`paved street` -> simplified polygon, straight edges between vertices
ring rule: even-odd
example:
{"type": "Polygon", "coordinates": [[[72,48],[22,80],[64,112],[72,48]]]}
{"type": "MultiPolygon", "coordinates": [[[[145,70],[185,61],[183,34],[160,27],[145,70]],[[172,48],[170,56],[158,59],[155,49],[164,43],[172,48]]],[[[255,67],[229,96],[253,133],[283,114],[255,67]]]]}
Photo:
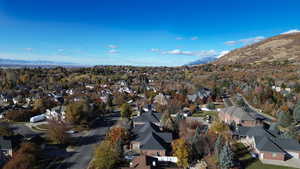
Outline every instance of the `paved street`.
{"type": "Polygon", "coordinates": [[[56,166],[56,169],[86,169],[88,165],[92,158],[93,153],[95,149],[95,146],[104,138],[107,131],[118,119],[119,117],[116,115],[112,115],[114,116],[108,117],[106,121],[100,120],[96,120],[96,121],[93,126],[95,128],[86,133],[87,134],[77,136],[80,141],[80,142],[77,149],[76,148],[74,153],[73,153],[68,157],[61,163],[56,166]]]}

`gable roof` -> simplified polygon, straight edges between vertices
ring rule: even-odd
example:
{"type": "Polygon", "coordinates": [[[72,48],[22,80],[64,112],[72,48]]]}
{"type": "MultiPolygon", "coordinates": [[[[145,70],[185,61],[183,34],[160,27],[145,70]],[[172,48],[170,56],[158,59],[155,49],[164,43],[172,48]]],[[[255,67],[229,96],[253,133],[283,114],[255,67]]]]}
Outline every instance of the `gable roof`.
{"type": "Polygon", "coordinates": [[[11,141],[6,139],[2,136],[0,136],[0,149],[3,150],[8,150],[12,148],[11,141]]]}
{"type": "Polygon", "coordinates": [[[224,113],[229,114],[227,115],[233,116],[241,120],[248,121],[256,120],[252,117],[245,111],[241,108],[236,106],[231,106],[229,107],[223,108],[221,111],[224,113]]]}
{"type": "Polygon", "coordinates": [[[300,145],[297,140],[285,138],[280,138],[280,136],[277,131],[268,130],[260,126],[252,127],[247,127],[239,126],[235,133],[236,134],[240,136],[244,136],[253,137],[256,148],[261,151],[276,152],[280,152],[284,153],[287,151],[300,151],[300,145]]]}
{"type": "Polygon", "coordinates": [[[146,138],[142,140],[140,149],[149,150],[149,149],[156,150],[166,150],[167,148],[167,144],[163,139],[153,132],[152,132],[148,134],[146,138]]]}
{"type": "Polygon", "coordinates": [[[136,122],[144,122],[159,123],[160,121],[160,119],[162,115],[162,113],[151,111],[143,113],[139,116],[134,118],[133,121],[136,122]]]}
{"type": "Polygon", "coordinates": [[[158,126],[150,122],[148,122],[143,125],[138,125],[133,129],[133,133],[137,134],[136,135],[135,139],[132,141],[142,142],[152,133],[153,133],[157,136],[161,138],[164,142],[169,143],[172,141],[172,133],[168,132],[162,132],[158,126]]]}

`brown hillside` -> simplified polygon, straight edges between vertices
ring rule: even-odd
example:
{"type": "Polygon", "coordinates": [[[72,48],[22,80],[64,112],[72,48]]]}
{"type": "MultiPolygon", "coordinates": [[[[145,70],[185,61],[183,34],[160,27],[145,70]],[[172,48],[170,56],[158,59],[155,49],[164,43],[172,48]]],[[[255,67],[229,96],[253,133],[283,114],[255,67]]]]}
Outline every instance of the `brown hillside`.
{"type": "Polygon", "coordinates": [[[246,63],[255,63],[264,62],[281,61],[285,60],[294,61],[300,63],[300,33],[294,33],[292,34],[288,34],[280,35],[272,37],[251,45],[242,48],[236,49],[230,52],[217,60],[215,63],[219,64],[246,63]]]}

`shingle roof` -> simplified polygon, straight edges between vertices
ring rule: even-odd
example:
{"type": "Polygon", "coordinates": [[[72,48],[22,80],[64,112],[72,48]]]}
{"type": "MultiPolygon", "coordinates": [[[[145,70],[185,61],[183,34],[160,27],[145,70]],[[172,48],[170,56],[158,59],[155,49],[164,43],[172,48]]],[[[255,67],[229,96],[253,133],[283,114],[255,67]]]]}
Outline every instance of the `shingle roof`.
{"type": "Polygon", "coordinates": [[[280,138],[276,138],[275,140],[274,138],[274,142],[279,146],[285,150],[298,151],[300,151],[300,145],[297,140],[291,139],[280,138]]]}
{"type": "Polygon", "coordinates": [[[285,151],[300,151],[300,145],[297,140],[284,138],[280,138],[278,133],[275,131],[267,130],[260,126],[254,127],[244,127],[240,126],[236,131],[236,134],[240,136],[244,136],[253,137],[257,149],[261,151],[276,152],[281,152],[285,153],[285,151]]]}
{"type": "Polygon", "coordinates": [[[222,112],[223,112],[230,115],[231,116],[233,116],[240,119],[241,120],[249,121],[250,120],[254,120],[254,118],[252,117],[246,112],[241,108],[236,106],[230,106],[232,107],[227,107],[223,109],[222,108],[222,112]]]}
{"type": "Polygon", "coordinates": [[[167,144],[163,139],[153,132],[149,133],[148,133],[147,137],[144,137],[146,138],[142,140],[140,149],[145,149],[150,150],[148,149],[157,150],[166,150],[167,148],[167,144]]]}
{"type": "Polygon", "coordinates": [[[137,134],[134,140],[134,141],[141,142],[142,142],[148,137],[150,133],[154,133],[163,140],[165,141],[163,142],[170,143],[172,140],[172,133],[166,132],[162,132],[159,128],[159,127],[154,124],[150,122],[148,122],[143,125],[138,125],[133,129],[133,133],[137,134]]]}
{"type": "Polygon", "coordinates": [[[10,149],[12,148],[11,141],[6,139],[2,136],[0,136],[0,149],[7,149],[5,150],[10,149]]]}
{"type": "Polygon", "coordinates": [[[160,119],[162,115],[161,113],[152,111],[150,111],[148,112],[142,113],[141,115],[133,119],[133,121],[138,122],[146,122],[159,123],[160,121],[160,119]]]}
{"type": "Polygon", "coordinates": [[[262,137],[261,139],[257,140],[256,141],[256,148],[261,151],[274,152],[280,152],[284,153],[284,150],[283,150],[273,142],[270,138],[266,137],[262,137]]]}

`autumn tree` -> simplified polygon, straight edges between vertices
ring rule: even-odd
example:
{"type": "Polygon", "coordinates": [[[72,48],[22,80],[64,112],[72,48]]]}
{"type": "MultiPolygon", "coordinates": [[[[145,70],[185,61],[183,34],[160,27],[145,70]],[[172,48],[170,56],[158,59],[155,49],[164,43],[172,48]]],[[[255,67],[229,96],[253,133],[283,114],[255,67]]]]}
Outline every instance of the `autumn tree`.
{"type": "Polygon", "coordinates": [[[38,146],[34,144],[30,143],[26,143],[22,144],[18,151],[17,151],[9,162],[4,165],[3,169],[31,169],[35,168],[38,164],[39,157],[40,153],[40,150],[38,146]]]}
{"type": "Polygon", "coordinates": [[[115,146],[110,143],[110,141],[105,141],[107,140],[103,141],[96,147],[95,153],[95,157],[93,163],[94,168],[97,169],[114,169],[119,162],[120,160],[119,154],[115,146]]]}
{"type": "Polygon", "coordinates": [[[74,124],[83,124],[88,122],[89,118],[93,112],[91,111],[93,111],[90,106],[86,101],[80,101],[82,102],[70,103],[66,108],[66,117],[67,121],[68,121],[74,124]]]}
{"type": "Polygon", "coordinates": [[[9,136],[13,135],[13,131],[12,130],[7,123],[1,123],[0,126],[0,136],[9,136]]]}
{"type": "Polygon", "coordinates": [[[54,143],[59,144],[65,144],[69,143],[70,139],[69,134],[67,134],[68,127],[63,123],[64,122],[53,120],[49,120],[48,123],[48,129],[47,134],[48,138],[54,142],[54,143]]]}
{"type": "Polygon", "coordinates": [[[123,144],[128,138],[128,131],[125,130],[127,129],[120,127],[115,127],[111,129],[110,129],[106,136],[106,140],[111,141],[109,142],[113,145],[117,144],[118,141],[121,141],[123,144]]]}
{"type": "Polygon", "coordinates": [[[172,142],[173,155],[178,158],[177,165],[184,168],[188,168],[189,164],[190,156],[190,151],[187,143],[183,137],[172,142]]]}
{"type": "Polygon", "coordinates": [[[124,118],[129,118],[131,115],[131,108],[129,104],[127,103],[125,103],[121,105],[120,109],[121,117],[124,118]]]}

